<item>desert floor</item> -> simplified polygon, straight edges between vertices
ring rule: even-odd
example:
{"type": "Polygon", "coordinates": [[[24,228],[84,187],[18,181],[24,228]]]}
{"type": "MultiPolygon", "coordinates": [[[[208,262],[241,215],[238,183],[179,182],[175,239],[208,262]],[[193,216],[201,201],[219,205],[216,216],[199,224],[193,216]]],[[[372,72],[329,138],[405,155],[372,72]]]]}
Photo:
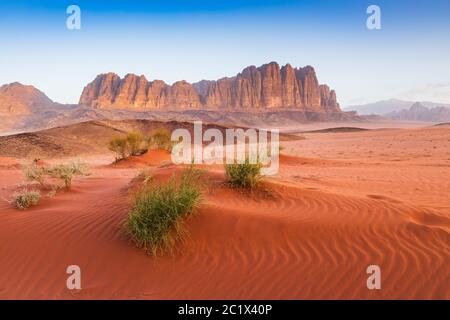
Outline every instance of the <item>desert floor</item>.
{"type": "MultiPolygon", "coordinates": [[[[143,168],[151,167],[156,178],[163,180],[179,169],[174,166],[158,166],[170,156],[158,150],[111,165],[113,155],[88,155],[79,158],[90,164],[91,176],[75,179],[72,191],[60,193],[27,210],[19,211],[7,202],[24,181],[20,167],[21,159],[0,157],[0,198],[5,200],[0,201],[0,299],[91,299],[319,299],[450,299],[450,126],[395,128],[350,132],[301,133],[304,139],[282,142],[281,168],[279,174],[265,181],[274,193],[270,197],[246,194],[226,187],[223,170],[219,167],[210,168],[207,175],[211,181],[211,191],[205,194],[199,213],[188,220],[186,226],[190,233],[188,241],[178,244],[178,250],[173,256],[151,257],[135,247],[122,232],[122,222],[129,212],[134,178],[143,168]],[[82,273],[82,290],[73,292],[66,288],[66,268],[70,265],[79,265],[82,273]],[[366,286],[368,265],[380,265],[382,290],[369,290],[366,286]]],[[[49,163],[60,159],[43,159],[49,163]]]]}

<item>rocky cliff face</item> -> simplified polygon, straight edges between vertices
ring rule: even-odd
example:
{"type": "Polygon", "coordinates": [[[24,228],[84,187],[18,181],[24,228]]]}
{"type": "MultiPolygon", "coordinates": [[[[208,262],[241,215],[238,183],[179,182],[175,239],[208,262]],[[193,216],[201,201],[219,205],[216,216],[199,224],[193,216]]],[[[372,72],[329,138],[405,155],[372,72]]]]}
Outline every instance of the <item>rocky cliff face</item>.
{"type": "Polygon", "coordinates": [[[310,66],[302,68],[294,68],[288,64],[280,68],[277,63],[271,62],[260,67],[250,66],[234,77],[221,79],[216,81],[202,81],[192,84],[182,81],[169,85],[159,80],[148,82],[144,76],[137,76],[129,73],[122,80],[116,74],[110,73],[97,76],[95,80],[85,87],[78,103],[96,108],[114,108],[160,110],[187,110],[196,109],[242,111],[257,111],[294,110],[307,112],[326,113],[340,112],[340,108],[337,102],[335,92],[325,85],[319,85],[314,69],[310,66]]]}

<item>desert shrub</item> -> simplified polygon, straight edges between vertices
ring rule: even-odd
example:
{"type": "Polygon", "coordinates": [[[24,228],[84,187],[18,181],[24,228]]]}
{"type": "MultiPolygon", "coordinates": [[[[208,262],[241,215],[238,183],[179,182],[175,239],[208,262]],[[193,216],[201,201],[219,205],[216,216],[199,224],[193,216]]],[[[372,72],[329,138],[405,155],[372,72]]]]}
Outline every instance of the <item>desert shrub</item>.
{"type": "Polygon", "coordinates": [[[108,145],[108,149],[113,152],[116,153],[116,161],[124,159],[128,156],[128,147],[127,138],[115,137],[109,141],[108,145]]]}
{"type": "Polygon", "coordinates": [[[23,166],[22,170],[24,174],[27,181],[31,181],[31,182],[35,181],[39,183],[42,186],[44,186],[47,173],[47,169],[43,166],[39,166],[35,163],[38,161],[34,161],[30,164],[26,165],[23,166]]]}
{"type": "Polygon", "coordinates": [[[261,172],[262,164],[259,162],[255,163],[251,163],[249,158],[247,157],[243,163],[229,164],[225,165],[225,173],[228,180],[231,186],[253,190],[257,186],[260,181],[262,177],[261,172]]]}
{"type": "Polygon", "coordinates": [[[126,139],[126,144],[127,150],[129,155],[134,156],[142,154],[146,152],[147,151],[143,146],[144,141],[144,137],[141,133],[137,132],[131,132],[127,134],[126,139]]]}
{"type": "Polygon", "coordinates": [[[39,191],[38,191],[23,189],[23,190],[19,192],[14,194],[14,200],[13,200],[15,205],[18,209],[23,210],[37,204],[39,201],[41,196],[39,191]]]}
{"type": "Polygon", "coordinates": [[[73,177],[76,176],[87,175],[86,166],[78,162],[72,162],[68,164],[59,164],[52,167],[48,169],[48,173],[51,178],[61,179],[64,183],[66,190],[69,190],[71,187],[73,177]]]}
{"type": "Polygon", "coordinates": [[[147,168],[143,169],[134,177],[132,181],[135,182],[137,181],[142,182],[143,185],[146,185],[152,182],[153,180],[153,170],[149,169],[150,168],[147,168]]]}
{"type": "Polygon", "coordinates": [[[115,137],[110,140],[108,144],[108,149],[116,154],[116,161],[124,159],[130,156],[135,156],[140,155],[146,152],[147,148],[145,145],[145,138],[141,133],[137,132],[129,132],[126,137],[115,137]]]}
{"type": "Polygon", "coordinates": [[[173,146],[173,142],[171,140],[171,133],[167,129],[161,128],[153,131],[148,140],[149,140],[149,145],[151,146],[155,146],[159,149],[168,150],[166,151],[171,151],[173,146]]]}
{"type": "Polygon", "coordinates": [[[145,185],[135,196],[132,209],[126,221],[126,227],[133,240],[138,247],[143,248],[149,253],[155,255],[159,252],[163,252],[172,251],[174,245],[176,241],[182,239],[185,234],[183,223],[186,217],[193,213],[198,205],[201,197],[201,193],[198,182],[200,175],[199,171],[193,169],[189,169],[184,171],[178,180],[176,176],[172,176],[168,183],[153,186],[145,185]]]}
{"type": "Polygon", "coordinates": [[[60,189],[60,187],[58,186],[51,186],[51,188],[49,192],[48,192],[46,196],[50,198],[54,197],[60,189]]]}

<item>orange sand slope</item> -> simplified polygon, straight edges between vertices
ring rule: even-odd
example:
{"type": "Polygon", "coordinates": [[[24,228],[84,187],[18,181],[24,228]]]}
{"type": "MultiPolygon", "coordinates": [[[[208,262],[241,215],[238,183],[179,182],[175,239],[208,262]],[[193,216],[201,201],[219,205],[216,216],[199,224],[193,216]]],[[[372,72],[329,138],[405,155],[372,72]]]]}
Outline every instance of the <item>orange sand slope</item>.
{"type": "MultiPolygon", "coordinates": [[[[152,153],[117,165],[92,166],[92,175],[75,181],[72,191],[45,200],[27,211],[18,211],[5,202],[0,203],[0,298],[51,298],[202,299],[402,299],[425,298],[450,299],[450,127],[308,134],[304,140],[285,142],[283,151],[291,156],[282,156],[280,175],[267,179],[274,197],[251,196],[231,190],[223,184],[223,173],[208,173],[214,187],[206,194],[199,213],[186,223],[191,236],[187,242],[179,245],[180,252],[173,257],[152,258],[135,248],[121,232],[121,224],[130,209],[130,182],[145,165],[152,166],[156,178],[165,179],[178,168],[171,166],[158,168],[157,162],[152,160],[152,153]],[[67,265],[79,265],[82,271],[82,291],[71,292],[66,287],[67,265]],[[382,290],[368,290],[366,267],[373,264],[381,266],[382,290]]],[[[7,198],[16,190],[23,177],[12,159],[0,158],[0,197],[7,198]]],[[[162,161],[166,158],[159,152],[153,158],[162,161]]]]}

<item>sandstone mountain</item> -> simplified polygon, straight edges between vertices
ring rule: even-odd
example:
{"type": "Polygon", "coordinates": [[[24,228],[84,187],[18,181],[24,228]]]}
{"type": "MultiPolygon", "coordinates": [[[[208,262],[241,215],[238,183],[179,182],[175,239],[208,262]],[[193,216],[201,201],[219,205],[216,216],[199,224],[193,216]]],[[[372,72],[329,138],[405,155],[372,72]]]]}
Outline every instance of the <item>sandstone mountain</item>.
{"type": "Polygon", "coordinates": [[[421,102],[416,102],[408,109],[404,109],[400,111],[387,114],[386,117],[394,120],[413,121],[438,122],[446,122],[450,121],[450,108],[442,106],[431,108],[427,108],[421,102]]]}
{"type": "Polygon", "coordinates": [[[15,81],[14,83],[4,85],[0,87],[0,112],[17,115],[24,115],[32,113],[33,110],[41,110],[52,106],[55,103],[43,93],[31,85],[24,85],[15,81]]]}
{"type": "Polygon", "coordinates": [[[309,66],[302,68],[292,68],[289,64],[281,68],[273,62],[257,68],[253,66],[247,68],[234,77],[220,79],[216,81],[202,81],[192,84],[182,81],[169,85],[159,80],[149,81],[143,76],[128,75],[123,79],[112,73],[100,75],[84,88],[79,104],[75,105],[60,104],[53,101],[35,87],[20,84],[16,82],[0,87],[0,135],[40,130],[73,124],[85,121],[100,120],[145,119],[155,121],[192,121],[201,120],[206,123],[262,127],[269,126],[284,127],[312,121],[332,121],[337,122],[364,121],[364,119],[351,112],[342,112],[336,100],[336,93],[325,85],[319,85],[314,69],[309,66]]]}
{"type": "Polygon", "coordinates": [[[24,85],[15,81],[14,83],[4,85],[0,87],[0,132],[17,128],[25,124],[32,118],[38,116],[42,116],[53,110],[58,109],[59,104],[55,103],[43,93],[31,85],[24,85]]]}
{"type": "Polygon", "coordinates": [[[314,69],[310,66],[302,68],[294,68],[288,64],[280,68],[276,62],[271,62],[260,67],[250,66],[234,77],[220,79],[216,81],[202,81],[192,84],[182,81],[169,85],[160,80],[149,81],[143,76],[128,74],[122,79],[114,73],[101,74],[92,82],[85,87],[80,98],[79,104],[95,108],[116,109],[163,110],[213,110],[220,111],[263,112],[282,110],[290,110],[311,113],[333,114],[341,112],[335,92],[325,85],[319,85],[314,69]]]}

